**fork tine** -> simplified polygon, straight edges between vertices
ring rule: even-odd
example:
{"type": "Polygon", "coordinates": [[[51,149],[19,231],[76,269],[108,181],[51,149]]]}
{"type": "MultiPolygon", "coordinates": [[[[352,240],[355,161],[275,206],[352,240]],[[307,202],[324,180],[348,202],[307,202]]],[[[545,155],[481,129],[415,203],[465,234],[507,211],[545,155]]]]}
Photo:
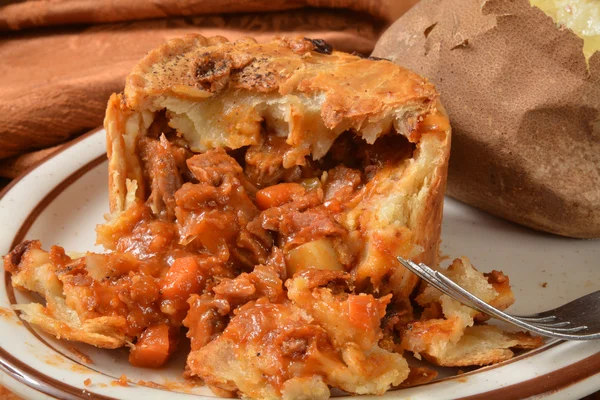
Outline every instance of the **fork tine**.
{"type": "MultiPolygon", "coordinates": [[[[433,280],[435,278],[444,289],[440,289],[444,293],[448,295],[456,300],[469,307],[484,313],[488,313],[483,305],[479,305],[472,301],[473,300],[457,289],[459,288],[463,290],[460,286],[456,285],[456,287],[452,286],[448,283],[443,280],[443,278],[447,279],[452,282],[442,274],[436,271],[431,275],[433,280]]],[[[483,304],[487,305],[486,303],[483,304]]]]}
{"type": "Polygon", "coordinates": [[[551,324],[545,323],[538,323],[534,321],[532,322],[530,322],[534,325],[546,328],[555,328],[553,327],[560,328],[565,327],[572,324],[571,323],[570,321],[563,321],[555,323],[549,323],[551,324]]]}
{"type": "Polygon", "coordinates": [[[398,259],[402,265],[437,289],[443,292],[451,289],[444,284],[438,279],[425,268],[423,268],[424,263],[420,265],[408,260],[398,257],[398,259]]]}
{"type": "Polygon", "coordinates": [[[440,278],[445,276],[421,263],[417,265],[422,269],[423,273],[430,277],[429,283],[435,281],[437,285],[434,285],[437,289],[448,295],[456,300],[469,307],[484,313],[487,311],[481,309],[481,307],[475,303],[467,296],[440,278]]]}
{"type": "MultiPolygon", "coordinates": [[[[551,332],[564,333],[573,333],[588,329],[588,327],[584,325],[585,326],[580,326],[572,328],[553,328],[549,331],[551,332]]],[[[538,327],[545,330],[546,328],[547,327],[542,326],[538,327]]]]}
{"type": "Polygon", "coordinates": [[[453,297],[459,297],[461,302],[473,308],[478,308],[470,300],[459,292],[454,290],[442,281],[433,273],[437,272],[422,263],[418,264],[415,263],[411,260],[406,260],[400,257],[397,257],[401,264],[434,287],[444,293],[449,291],[453,293],[453,297]]]}
{"type": "Polygon", "coordinates": [[[526,316],[512,315],[515,317],[528,322],[533,323],[542,323],[555,321],[557,317],[554,315],[546,316],[542,317],[526,316]]]}
{"type": "Polygon", "coordinates": [[[467,291],[457,284],[438,271],[434,270],[423,263],[417,264],[410,262],[415,266],[426,273],[432,279],[427,281],[430,282],[433,280],[437,283],[436,287],[443,292],[444,292],[465,305],[479,311],[487,314],[494,315],[498,318],[503,319],[504,313],[492,307],[467,291]],[[498,315],[499,313],[503,315],[498,315]]]}
{"type": "MultiPolygon", "coordinates": [[[[415,264],[412,261],[408,260],[403,259],[405,258],[398,257],[399,262],[407,269],[426,281],[429,281],[427,276],[424,271],[423,271],[415,264]]],[[[434,286],[437,287],[434,283],[430,283],[434,286]]]]}
{"type": "Polygon", "coordinates": [[[466,305],[483,312],[487,312],[488,304],[471,294],[441,273],[432,269],[421,262],[418,266],[425,271],[443,287],[448,291],[451,292],[451,296],[458,297],[464,300],[459,300],[466,305]],[[481,304],[477,304],[478,300],[481,304]]]}
{"type": "Polygon", "coordinates": [[[441,283],[434,277],[429,274],[419,265],[415,263],[410,260],[405,259],[401,257],[398,257],[399,262],[406,268],[438,289],[443,291],[444,290],[441,286],[441,283]]]}
{"type": "Polygon", "coordinates": [[[459,297],[461,302],[466,303],[476,309],[476,306],[470,302],[468,298],[455,291],[443,282],[438,279],[430,270],[433,271],[428,267],[424,264],[417,264],[409,260],[405,259],[401,257],[398,257],[399,262],[408,269],[437,289],[444,293],[450,291],[453,293],[454,297],[459,297]]]}

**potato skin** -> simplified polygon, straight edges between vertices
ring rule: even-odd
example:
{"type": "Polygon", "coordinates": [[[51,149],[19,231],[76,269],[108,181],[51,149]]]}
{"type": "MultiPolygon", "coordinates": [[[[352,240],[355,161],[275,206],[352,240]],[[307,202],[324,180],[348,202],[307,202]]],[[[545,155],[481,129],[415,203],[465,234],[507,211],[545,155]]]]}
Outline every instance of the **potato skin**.
{"type": "Polygon", "coordinates": [[[503,1],[423,0],[388,29],[376,45],[373,55],[387,58],[432,80],[441,92],[441,99],[449,114],[454,134],[449,170],[447,194],[457,199],[498,216],[532,228],[561,235],[582,238],[600,237],[600,51],[593,54],[587,66],[582,51],[582,40],[567,29],[558,29],[552,20],[537,8],[532,8],[527,0],[503,1]]]}

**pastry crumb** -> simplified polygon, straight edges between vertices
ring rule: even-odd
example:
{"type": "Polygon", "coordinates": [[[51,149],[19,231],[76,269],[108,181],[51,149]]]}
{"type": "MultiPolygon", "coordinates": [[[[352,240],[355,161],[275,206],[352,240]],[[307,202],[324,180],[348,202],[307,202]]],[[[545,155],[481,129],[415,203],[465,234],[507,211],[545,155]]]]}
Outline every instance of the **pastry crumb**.
{"type": "Polygon", "coordinates": [[[127,377],[124,373],[119,379],[112,382],[111,384],[114,386],[122,386],[126,387],[129,386],[127,377]]]}
{"type": "Polygon", "coordinates": [[[93,360],[87,355],[79,350],[73,346],[69,346],[68,349],[75,356],[82,362],[88,364],[93,364],[93,360]]]}
{"type": "Polygon", "coordinates": [[[139,380],[137,383],[138,385],[152,388],[166,390],[170,391],[171,389],[166,386],[162,385],[152,381],[147,381],[139,380]]]}

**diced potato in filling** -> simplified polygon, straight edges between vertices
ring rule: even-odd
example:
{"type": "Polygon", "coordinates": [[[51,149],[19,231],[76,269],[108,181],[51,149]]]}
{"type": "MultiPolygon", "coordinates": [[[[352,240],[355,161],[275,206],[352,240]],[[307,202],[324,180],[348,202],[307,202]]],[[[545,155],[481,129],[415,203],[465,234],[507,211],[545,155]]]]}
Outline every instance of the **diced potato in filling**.
{"type": "Polygon", "coordinates": [[[288,270],[288,275],[291,276],[298,272],[312,268],[318,269],[339,270],[344,269],[330,239],[324,238],[303,244],[289,251],[286,258],[288,270]]]}

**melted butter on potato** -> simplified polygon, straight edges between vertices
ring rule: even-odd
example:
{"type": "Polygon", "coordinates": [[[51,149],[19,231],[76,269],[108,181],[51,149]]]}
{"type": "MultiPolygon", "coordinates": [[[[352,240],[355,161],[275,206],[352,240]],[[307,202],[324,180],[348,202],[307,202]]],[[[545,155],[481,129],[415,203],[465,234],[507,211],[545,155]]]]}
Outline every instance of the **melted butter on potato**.
{"type": "Polygon", "coordinates": [[[567,27],[584,40],[584,46],[583,50],[587,60],[590,58],[594,52],[600,51],[600,0],[529,0],[532,5],[538,7],[557,22],[567,27]]]}

